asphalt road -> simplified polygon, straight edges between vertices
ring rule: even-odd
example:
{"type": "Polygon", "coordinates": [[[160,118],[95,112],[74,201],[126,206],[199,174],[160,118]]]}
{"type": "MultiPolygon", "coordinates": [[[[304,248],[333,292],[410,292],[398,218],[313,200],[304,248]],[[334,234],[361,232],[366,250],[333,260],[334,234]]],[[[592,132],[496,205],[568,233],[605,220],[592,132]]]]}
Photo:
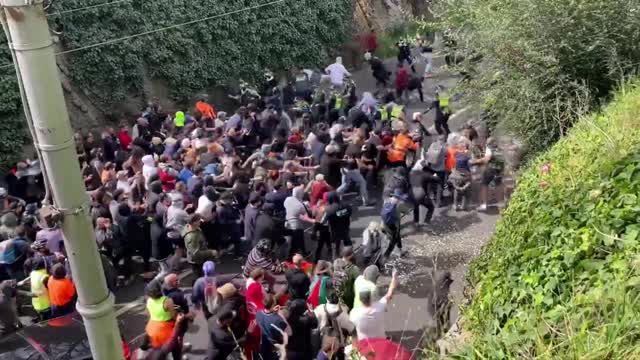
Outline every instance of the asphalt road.
{"type": "MultiPolygon", "coordinates": [[[[406,216],[402,229],[403,241],[410,254],[403,259],[393,258],[390,262],[399,269],[401,285],[397,294],[392,301],[386,318],[387,334],[394,340],[402,343],[409,349],[414,350],[423,338],[423,330],[428,319],[425,309],[427,298],[432,295],[430,271],[435,267],[439,270],[451,272],[454,281],[451,287],[450,298],[459,303],[462,298],[464,283],[464,275],[471,259],[478,255],[482,246],[493,232],[497,218],[497,210],[481,213],[475,211],[465,212],[456,212],[446,206],[436,210],[432,223],[426,227],[419,228],[409,223],[411,216],[406,216]]],[[[116,296],[118,317],[126,332],[134,332],[144,328],[147,319],[143,303],[144,282],[140,278],[131,285],[118,290],[116,296]]],[[[209,339],[205,320],[200,314],[190,328],[185,341],[192,343],[192,349],[188,354],[189,359],[204,359],[209,339]]],[[[355,245],[359,243],[364,230],[371,221],[379,221],[381,198],[377,195],[378,206],[374,207],[355,209],[352,221],[351,232],[355,245]]],[[[433,98],[436,84],[449,88],[456,84],[457,78],[444,72],[425,81],[426,97],[433,98]]],[[[361,69],[352,73],[360,92],[368,89],[374,89],[375,84],[367,65],[361,69]]],[[[241,264],[230,259],[223,259],[216,269],[221,273],[239,273],[241,264]]],[[[451,129],[455,130],[468,121],[471,115],[466,112],[453,116],[450,125],[451,129]]],[[[193,277],[189,269],[180,275],[184,289],[189,294],[193,277]]],[[[426,105],[413,101],[407,108],[408,115],[416,111],[425,111],[426,105]]],[[[425,121],[426,127],[432,125],[432,114],[427,114],[425,121]]],[[[442,64],[442,59],[436,57],[434,66],[437,70],[442,64]]],[[[383,276],[380,282],[383,288],[389,281],[389,277],[383,276]]],[[[388,69],[395,69],[395,61],[388,61],[388,69]]],[[[457,311],[455,305],[452,314],[452,319],[456,319],[457,311]]],[[[425,65],[419,64],[418,71],[422,71],[425,65]]],[[[452,103],[452,109],[456,112],[456,104],[452,103]]],[[[314,244],[308,244],[313,250],[314,244]]]]}

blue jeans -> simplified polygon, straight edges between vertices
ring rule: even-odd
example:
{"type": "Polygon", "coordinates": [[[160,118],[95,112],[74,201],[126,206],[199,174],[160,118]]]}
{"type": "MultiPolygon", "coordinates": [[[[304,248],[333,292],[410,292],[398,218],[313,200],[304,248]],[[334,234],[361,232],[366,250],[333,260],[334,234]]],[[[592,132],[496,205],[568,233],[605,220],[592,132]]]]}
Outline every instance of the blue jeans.
{"type": "Polygon", "coordinates": [[[367,184],[359,169],[354,169],[343,172],[342,177],[342,184],[338,187],[337,191],[340,195],[347,191],[349,185],[353,183],[357,185],[359,189],[359,193],[364,203],[368,203],[368,197],[367,184]]]}

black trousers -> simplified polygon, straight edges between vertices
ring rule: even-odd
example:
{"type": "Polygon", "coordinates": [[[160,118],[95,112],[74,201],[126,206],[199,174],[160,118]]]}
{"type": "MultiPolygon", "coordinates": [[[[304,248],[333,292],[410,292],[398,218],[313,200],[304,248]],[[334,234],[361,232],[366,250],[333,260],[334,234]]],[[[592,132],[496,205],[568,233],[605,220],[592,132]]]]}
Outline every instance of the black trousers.
{"type": "Polygon", "coordinates": [[[385,257],[387,257],[391,254],[397,244],[398,249],[402,249],[402,245],[400,233],[400,228],[399,224],[385,224],[386,229],[390,237],[390,242],[386,251],[385,252],[385,257]]]}
{"type": "Polygon", "coordinates": [[[332,253],[332,246],[330,233],[329,228],[325,225],[316,224],[314,228],[314,234],[317,240],[317,246],[315,252],[315,261],[316,263],[320,260],[322,253],[323,248],[326,246],[330,255],[328,256],[334,256],[334,253],[332,253]]]}
{"type": "Polygon", "coordinates": [[[425,215],[424,222],[426,223],[430,222],[434,212],[435,208],[434,204],[426,190],[422,188],[413,188],[412,191],[414,199],[414,208],[413,217],[415,223],[419,223],[420,211],[420,206],[423,206],[427,208],[427,214],[425,215]]]}
{"type": "Polygon", "coordinates": [[[289,255],[290,258],[297,253],[305,254],[306,250],[304,236],[304,229],[297,229],[293,230],[289,230],[289,235],[292,237],[291,244],[289,255]]]}

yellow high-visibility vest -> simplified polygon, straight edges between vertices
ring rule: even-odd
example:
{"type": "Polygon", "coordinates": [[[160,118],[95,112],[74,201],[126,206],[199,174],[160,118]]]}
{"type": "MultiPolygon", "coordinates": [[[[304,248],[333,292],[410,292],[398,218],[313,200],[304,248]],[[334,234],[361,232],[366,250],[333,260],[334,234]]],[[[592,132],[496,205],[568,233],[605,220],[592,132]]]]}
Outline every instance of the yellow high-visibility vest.
{"type": "Polygon", "coordinates": [[[174,123],[176,127],[180,128],[184,127],[186,118],[186,117],[184,113],[185,112],[179,111],[175,113],[175,116],[174,123]]]}
{"type": "Polygon", "coordinates": [[[150,316],[150,319],[154,321],[172,321],[172,314],[164,308],[164,304],[167,299],[166,295],[161,297],[157,299],[148,298],[146,306],[150,316]]]}
{"type": "Polygon", "coordinates": [[[441,110],[444,111],[448,112],[449,110],[449,101],[450,97],[447,95],[441,95],[439,98],[439,102],[441,110]]]}
{"type": "Polygon", "coordinates": [[[40,312],[46,310],[50,308],[50,302],[48,293],[48,289],[44,286],[44,281],[48,276],[46,269],[39,270],[35,270],[30,273],[31,292],[37,296],[32,298],[32,303],[34,310],[40,312]]]}
{"type": "Polygon", "coordinates": [[[338,110],[342,109],[343,100],[342,97],[336,97],[335,102],[334,109],[338,110]]]}
{"type": "Polygon", "coordinates": [[[401,119],[402,114],[404,110],[404,107],[400,106],[394,106],[391,112],[391,117],[394,119],[401,119]]]}

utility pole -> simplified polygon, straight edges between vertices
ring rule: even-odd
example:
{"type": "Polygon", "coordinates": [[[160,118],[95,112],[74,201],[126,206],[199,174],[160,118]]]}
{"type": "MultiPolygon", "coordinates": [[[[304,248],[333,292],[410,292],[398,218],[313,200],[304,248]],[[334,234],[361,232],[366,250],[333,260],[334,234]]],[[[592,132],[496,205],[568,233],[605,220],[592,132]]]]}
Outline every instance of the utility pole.
{"type": "Polygon", "coordinates": [[[0,18],[8,40],[16,70],[26,117],[30,127],[36,148],[41,152],[42,165],[46,172],[54,205],[50,209],[61,221],[65,245],[78,295],[77,310],[83,319],[94,360],[118,360],[124,358],[122,346],[113,308],[114,298],[107,287],[91,221],[89,217],[89,201],[81,175],[71,127],[56,64],[53,45],[42,0],[0,0],[0,18]]]}

